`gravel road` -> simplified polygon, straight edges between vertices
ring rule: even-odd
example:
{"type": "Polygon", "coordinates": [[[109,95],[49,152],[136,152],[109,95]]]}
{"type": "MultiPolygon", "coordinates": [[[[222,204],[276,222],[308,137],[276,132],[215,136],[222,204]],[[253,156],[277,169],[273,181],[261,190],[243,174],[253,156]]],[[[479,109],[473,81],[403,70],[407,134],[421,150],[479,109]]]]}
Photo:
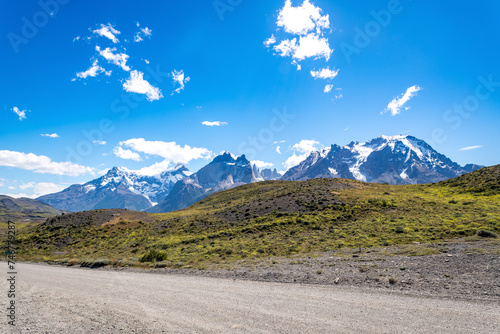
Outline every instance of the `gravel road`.
{"type": "MultiPolygon", "coordinates": [[[[109,271],[20,263],[18,267],[17,327],[8,326],[5,315],[0,326],[0,333],[500,333],[500,306],[498,302],[473,302],[411,297],[374,290],[349,287],[258,282],[207,277],[144,273],[125,271],[109,271]]],[[[6,294],[2,293],[2,310],[7,304],[6,294]]],[[[6,280],[2,280],[1,291],[8,291],[6,280]]]]}

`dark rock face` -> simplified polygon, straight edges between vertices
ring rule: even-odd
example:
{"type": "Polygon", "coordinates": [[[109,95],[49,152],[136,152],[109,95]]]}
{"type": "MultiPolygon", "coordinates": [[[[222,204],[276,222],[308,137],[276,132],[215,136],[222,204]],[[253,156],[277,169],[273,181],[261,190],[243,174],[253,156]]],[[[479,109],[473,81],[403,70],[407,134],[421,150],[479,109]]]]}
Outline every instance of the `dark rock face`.
{"type": "Polygon", "coordinates": [[[226,152],[213,159],[213,161],[192,175],[181,180],[176,183],[165,200],[147,211],[156,213],[173,211],[188,207],[198,201],[207,196],[216,192],[232,188],[241,185],[260,181],[264,180],[257,168],[250,163],[244,155],[236,157],[226,152]]]}
{"type": "Polygon", "coordinates": [[[273,169],[275,170],[272,170],[268,168],[269,169],[264,169],[260,171],[260,173],[263,179],[267,181],[270,180],[276,180],[280,179],[282,175],[277,172],[276,168],[273,169]]]}
{"type": "Polygon", "coordinates": [[[308,157],[298,165],[288,170],[281,179],[286,180],[304,180],[321,177],[330,178],[343,178],[354,179],[362,181],[395,184],[411,184],[436,182],[459,176],[473,171],[483,167],[470,164],[463,167],[436,151],[424,141],[412,136],[382,136],[364,143],[353,142],[343,147],[335,145],[321,151],[312,152],[308,157]]]}

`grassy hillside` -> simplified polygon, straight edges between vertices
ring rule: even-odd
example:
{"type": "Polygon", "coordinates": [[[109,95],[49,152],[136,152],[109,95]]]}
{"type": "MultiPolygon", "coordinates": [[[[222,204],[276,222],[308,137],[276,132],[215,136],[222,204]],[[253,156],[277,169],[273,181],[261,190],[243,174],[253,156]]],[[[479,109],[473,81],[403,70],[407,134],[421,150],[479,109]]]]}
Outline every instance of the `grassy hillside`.
{"type": "Polygon", "coordinates": [[[71,263],[93,263],[126,265],[154,261],[159,266],[186,267],[200,268],[213,263],[229,263],[242,259],[250,259],[271,256],[286,256],[336,250],[345,247],[370,247],[400,244],[436,242],[447,239],[493,237],[500,232],[500,190],[498,186],[500,165],[481,170],[453,180],[427,185],[393,186],[338,179],[316,179],[302,182],[286,181],[269,181],[246,185],[212,195],[184,210],[162,214],[149,214],[123,210],[99,210],[64,215],[20,232],[19,239],[20,258],[40,260],[56,259],[71,263]]]}
{"type": "Polygon", "coordinates": [[[7,222],[12,221],[17,223],[19,228],[35,223],[39,223],[44,221],[48,218],[61,214],[61,212],[54,208],[40,201],[27,198],[14,198],[0,194],[0,232],[4,232],[7,227],[7,222]]]}

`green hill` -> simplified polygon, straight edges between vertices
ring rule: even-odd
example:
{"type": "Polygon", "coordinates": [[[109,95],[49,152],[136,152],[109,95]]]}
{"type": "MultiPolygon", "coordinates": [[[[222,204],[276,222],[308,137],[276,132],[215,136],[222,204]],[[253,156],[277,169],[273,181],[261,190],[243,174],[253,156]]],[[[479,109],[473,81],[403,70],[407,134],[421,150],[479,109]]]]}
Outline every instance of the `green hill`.
{"type": "Polygon", "coordinates": [[[214,194],[184,210],[162,214],[148,214],[125,210],[99,210],[63,215],[22,231],[19,235],[20,258],[38,260],[57,259],[72,263],[90,263],[98,259],[103,264],[140,264],[138,260],[149,261],[161,261],[161,266],[186,267],[203,267],[209,264],[273,256],[286,256],[336,250],[345,247],[374,247],[418,242],[425,243],[465,237],[474,240],[478,235],[494,237],[500,230],[500,192],[498,185],[500,166],[491,167],[451,180],[434,184],[398,186],[366,183],[341,179],[314,179],[306,181],[269,181],[250,184],[214,194]]]}
{"type": "Polygon", "coordinates": [[[40,201],[27,198],[14,198],[0,194],[0,223],[6,223],[7,221],[22,222],[38,222],[46,220],[48,218],[61,214],[61,212],[54,208],[40,201]]]}

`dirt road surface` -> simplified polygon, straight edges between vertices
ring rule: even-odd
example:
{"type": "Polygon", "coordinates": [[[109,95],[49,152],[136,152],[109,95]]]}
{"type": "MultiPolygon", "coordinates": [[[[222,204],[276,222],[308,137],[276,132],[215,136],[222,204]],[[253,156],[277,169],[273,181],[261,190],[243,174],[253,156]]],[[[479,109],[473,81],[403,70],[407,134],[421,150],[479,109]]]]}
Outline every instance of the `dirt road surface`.
{"type": "Polygon", "coordinates": [[[0,286],[3,314],[0,326],[0,333],[234,333],[500,333],[500,303],[473,302],[412,297],[372,290],[332,286],[256,282],[204,277],[99,270],[19,263],[16,285],[16,327],[7,324],[7,282],[4,278],[0,286]]]}

